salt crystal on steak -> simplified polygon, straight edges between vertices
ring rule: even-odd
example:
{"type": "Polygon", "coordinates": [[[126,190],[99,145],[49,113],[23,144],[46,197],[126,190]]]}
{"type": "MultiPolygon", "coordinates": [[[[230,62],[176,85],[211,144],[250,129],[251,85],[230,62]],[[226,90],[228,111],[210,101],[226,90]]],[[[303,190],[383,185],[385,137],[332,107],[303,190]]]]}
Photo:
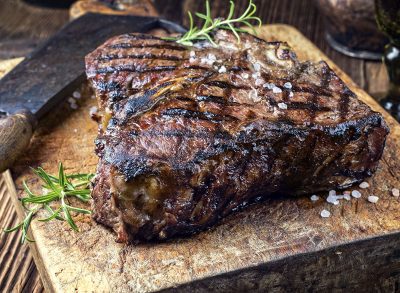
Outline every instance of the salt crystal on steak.
{"type": "Polygon", "coordinates": [[[284,85],[285,88],[290,89],[292,88],[292,84],[290,82],[286,82],[284,85]]]}
{"type": "Polygon", "coordinates": [[[282,103],[278,103],[278,107],[281,109],[286,110],[288,108],[287,105],[288,104],[282,103]]]}
{"type": "Polygon", "coordinates": [[[225,73],[227,70],[225,66],[223,65],[219,68],[218,72],[221,73],[225,73]]]}
{"type": "Polygon", "coordinates": [[[273,92],[273,93],[277,94],[278,93],[282,93],[282,89],[276,86],[275,87],[274,86],[272,90],[273,92]]]}

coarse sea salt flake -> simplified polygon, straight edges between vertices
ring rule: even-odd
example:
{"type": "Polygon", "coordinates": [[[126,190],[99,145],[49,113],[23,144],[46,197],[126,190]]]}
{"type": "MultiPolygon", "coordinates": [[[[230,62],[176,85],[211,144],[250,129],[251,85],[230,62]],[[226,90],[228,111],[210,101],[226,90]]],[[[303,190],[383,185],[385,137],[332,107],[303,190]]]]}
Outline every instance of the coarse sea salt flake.
{"type": "Polygon", "coordinates": [[[195,57],[196,55],[195,51],[190,51],[189,57],[190,56],[191,57],[195,57]]]}
{"type": "Polygon", "coordinates": [[[81,93],[77,91],[74,91],[72,95],[75,99],[80,99],[81,97],[81,93]]]}
{"type": "Polygon", "coordinates": [[[274,88],[272,89],[273,93],[277,94],[278,93],[282,93],[282,89],[278,87],[274,86],[276,87],[272,87],[274,88]]]}
{"type": "Polygon", "coordinates": [[[71,103],[70,106],[70,108],[75,110],[78,109],[78,105],[75,103],[71,103]]]}
{"type": "Polygon", "coordinates": [[[258,102],[261,101],[261,97],[258,96],[257,90],[254,89],[250,91],[250,97],[254,102],[258,102]]]}
{"type": "Polygon", "coordinates": [[[200,62],[204,64],[213,65],[215,61],[214,59],[210,59],[209,57],[202,57],[200,61],[200,62]]]}
{"type": "Polygon", "coordinates": [[[285,88],[290,89],[292,88],[292,84],[290,82],[286,82],[284,85],[285,88]]]}
{"type": "Polygon", "coordinates": [[[311,201],[317,201],[319,198],[319,196],[315,195],[313,195],[310,197],[311,201]]]}
{"type": "Polygon", "coordinates": [[[241,76],[246,79],[250,78],[249,77],[249,74],[247,73],[243,73],[241,76]]]}
{"type": "Polygon", "coordinates": [[[92,116],[96,114],[98,110],[96,106],[92,106],[89,111],[90,116],[92,116]]]}
{"type": "Polygon", "coordinates": [[[283,103],[278,103],[278,106],[279,108],[284,110],[287,109],[287,104],[283,103]]]}
{"type": "Polygon", "coordinates": [[[214,54],[210,53],[209,55],[208,53],[208,59],[211,61],[216,61],[216,56],[214,54]]]}
{"type": "Polygon", "coordinates": [[[254,64],[254,68],[256,71],[260,71],[261,67],[262,66],[258,63],[256,63],[254,64]]]}
{"type": "Polygon", "coordinates": [[[330,217],[331,213],[329,211],[324,209],[324,210],[321,211],[320,216],[324,218],[326,218],[330,217]]]}
{"type": "Polygon", "coordinates": [[[69,98],[67,99],[68,103],[72,104],[77,102],[76,101],[73,97],[69,97],[69,98]]]}
{"type": "Polygon", "coordinates": [[[336,195],[334,194],[329,194],[329,195],[326,199],[327,202],[332,204],[337,205],[339,204],[339,202],[336,195]]]}
{"type": "Polygon", "coordinates": [[[348,194],[344,194],[343,197],[345,200],[350,201],[351,200],[351,196],[348,194]]]}
{"type": "Polygon", "coordinates": [[[373,195],[369,195],[371,196],[368,196],[368,201],[372,203],[377,203],[379,199],[379,197],[373,195]]]}
{"type": "Polygon", "coordinates": [[[360,198],[361,197],[361,193],[357,190],[353,190],[351,193],[351,195],[355,198],[360,198]]]}
{"type": "Polygon", "coordinates": [[[392,191],[392,195],[395,197],[399,197],[400,195],[400,190],[396,188],[394,188],[390,191],[392,191]]]}
{"type": "Polygon", "coordinates": [[[330,190],[329,192],[329,196],[333,195],[334,197],[336,195],[336,191],[334,190],[330,190]]]}
{"type": "Polygon", "coordinates": [[[221,73],[225,73],[227,70],[225,66],[223,65],[219,68],[218,72],[221,73]]]}
{"type": "Polygon", "coordinates": [[[272,89],[276,86],[272,83],[266,83],[262,86],[265,88],[270,89],[272,89]]]}
{"type": "Polygon", "coordinates": [[[258,86],[262,84],[263,84],[264,80],[263,82],[263,79],[257,78],[255,82],[255,85],[258,86]]]}
{"type": "Polygon", "coordinates": [[[364,181],[365,182],[362,182],[359,186],[360,188],[365,189],[369,187],[369,183],[368,183],[364,181]]]}
{"type": "Polygon", "coordinates": [[[294,95],[292,91],[291,92],[290,90],[289,96],[291,99],[294,95]]]}

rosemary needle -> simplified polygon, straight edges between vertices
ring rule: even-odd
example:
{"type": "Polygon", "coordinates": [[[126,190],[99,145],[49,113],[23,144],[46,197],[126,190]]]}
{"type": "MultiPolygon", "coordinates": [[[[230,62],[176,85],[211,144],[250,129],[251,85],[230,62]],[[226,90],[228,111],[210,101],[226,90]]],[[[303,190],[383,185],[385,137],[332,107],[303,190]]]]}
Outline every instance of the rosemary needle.
{"type": "Polygon", "coordinates": [[[227,18],[217,18],[213,19],[211,15],[211,10],[208,0],[206,2],[206,13],[204,14],[196,12],[195,15],[204,21],[203,25],[200,29],[194,25],[193,17],[191,12],[188,12],[189,20],[190,24],[189,29],[184,35],[176,38],[164,38],[188,46],[192,46],[194,40],[207,40],[216,47],[218,45],[213,40],[211,34],[214,30],[219,28],[231,30],[236,37],[238,42],[240,43],[240,37],[239,32],[244,32],[245,30],[235,27],[235,25],[243,25],[247,26],[255,33],[253,25],[251,25],[250,21],[256,21],[260,27],[262,23],[260,18],[255,16],[257,8],[255,4],[250,0],[247,8],[241,16],[234,18],[235,5],[234,1],[230,1],[230,9],[227,18]]]}
{"type": "Polygon", "coordinates": [[[38,221],[47,222],[55,219],[67,222],[73,230],[78,231],[78,228],[71,215],[71,212],[86,214],[91,214],[90,210],[74,207],[69,204],[68,198],[74,197],[85,203],[91,199],[90,194],[89,183],[95,174],[73,174],[65,175],[63,164],[59,162],[58,176],[52,176],[40,167],[36,169],[32,169],[35,174],[43,181],[43,194],[35,194],[30,190],[25,181],[23,183],[23,187],[28,196],[21,199],[21,202],[26,211],[24,220],[14,227],[3,230],[7,233],[22,230],[21,243],[27,241],[32,242],[28,235],[29,226],[37,212],[42,209],[47,210],[49,217],[42,219],[38,219],[38,221]],[[59,202],[58,208],[54,210],[49,204],[53,202],[59,202]]]}

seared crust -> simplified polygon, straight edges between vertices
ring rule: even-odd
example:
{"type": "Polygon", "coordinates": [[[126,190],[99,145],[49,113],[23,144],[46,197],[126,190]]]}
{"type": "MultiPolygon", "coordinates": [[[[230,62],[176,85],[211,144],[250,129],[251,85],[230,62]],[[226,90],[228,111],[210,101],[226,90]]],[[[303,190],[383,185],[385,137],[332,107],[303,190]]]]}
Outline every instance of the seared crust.
{"type": "Polygon", "coordinates": [[[214,38],[220,46],[215,48],[205,41],[189,48],[147,35],[130,34],[114,37],[86,57],[87,75],[96,91],[103,119],[99,129],[96,151],[100,159],[92,196],[94,200],[94,219],[112,228],[119,234],[118,241],[162,239],[179,234],[188,234],[209,226],[222,216],[258,197],[272,196],[279,193],[294,195],[310,193],[333,188],[342,189],[362,180],[373,173],[382,154],[388,129],[382,117],[359,100],[325,63],[299,62],[287,44],[279,42],[268,43],[244,33],[240,45],[228,31],[218,31],[214,38]]]}

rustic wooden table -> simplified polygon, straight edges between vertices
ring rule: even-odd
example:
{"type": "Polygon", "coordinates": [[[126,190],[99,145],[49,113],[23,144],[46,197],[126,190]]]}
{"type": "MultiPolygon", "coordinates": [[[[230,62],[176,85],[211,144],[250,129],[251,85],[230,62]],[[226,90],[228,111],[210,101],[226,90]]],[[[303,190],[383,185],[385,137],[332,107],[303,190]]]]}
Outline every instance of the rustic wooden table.
{"type": "MultiPolygon", "coordinates": [[[[323,19],[314,6],[311,0],[254,0],[259,10],[258,14],[265,23],[285,23],[294,26],[313,42],[340,67],[361,87],[373,95],[385,91],[387,87],[387,76],[384,68],[380,63],[346,57],[330,48],[324,39],[323,19]]],[[[69,18],[69,9],[66,0],[53,4],[57,1],[46,1],[54,7],[45,7],[37,4],[38,0],[1,0],[0,5],[0,59],[8,59],[27,55],[39,44],[56,32],[69,18]]],[[[43,286],[28,247],[19,243],[19,235],[0,233],[0,292],[20,291],[29,292],[43,292],[43,286]]],[[[171,20],[187,24],[186,20],[185,11],[204,11],[203,1],[193,0],[156,0],[156,6],[162,16],[171,20]]],[[[2,178],[0,176],[0,228],[12,226],[16,224],[18,220],[2,178]]],[[[212,5],[212,10],[216,15],[223,15],[227,9],[228,0],[213,0],[212,5]]],[[[247,0],[237,0],[238,11],[242,11],[248,2],[247,0]]]]}

